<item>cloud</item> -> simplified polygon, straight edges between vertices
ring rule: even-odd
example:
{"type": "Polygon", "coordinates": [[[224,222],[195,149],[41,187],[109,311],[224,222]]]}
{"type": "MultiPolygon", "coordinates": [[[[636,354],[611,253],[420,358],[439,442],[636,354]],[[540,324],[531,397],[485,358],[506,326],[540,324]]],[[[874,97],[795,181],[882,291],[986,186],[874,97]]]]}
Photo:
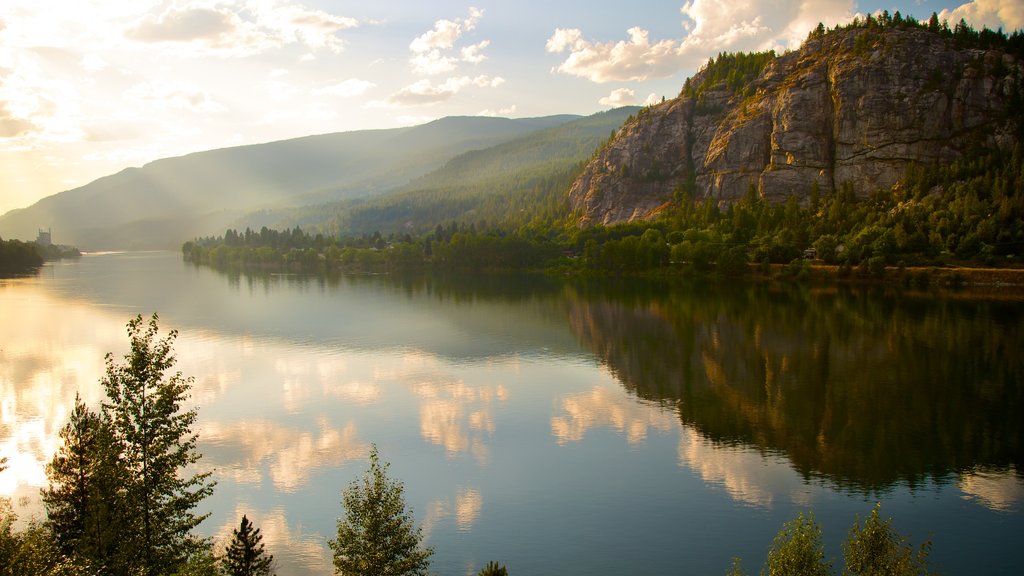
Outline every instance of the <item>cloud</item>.
{"type": "Polygon", "coordinates": [[[663,97],[659,97],[657,94],[652,92],[647,97],[644,102],[644,106],[652,106],[657,104],[663,101],[663,97]]]}
{"type": "Polygon", "coordinates": [[[175,83],[159,81],[151,81],[136,85],[125,92],[124,97],[131,102],[141,102],[155,105],[160,108],[178,110],[185,110],[198,113],[212,113],[226,111],[224,106],[210,98],[206,91],[191,83],[175,83]]]}
{"type": "Polygon", "coordinates": [[[457,42],[465,32],[473,31],[485,11],[474,7],[469,7],[469,18],[452,20],[443,19],[436,21],[432,29],[415,38],[408,47],[411,53],[409,61],[414,73],[426,75],[435,75],[453,72],[460,61],[476,64],[487,58],[480,52],[490,44],[489,39],[459,49],[457,54],[452,54],[457,42]]]}
{"type": "Polygon", "coordinates": [[[336,84],[322,88],[314,90],[314,94],[318,96],[328,95],[329,96],[348,97],[357,96],[363,94],[368,90],[376,86],[373,82],[355,78],[351,78],[336,84]]]}
{"type": "Polygon", "coordinates": [[[488,39],[475,44],[461,48],[460,53],[463,61],[476,64],[481,62],[487,58],[480,52],[485,48],[489,46],[490,42],[488,39]]]}
{"type": "Polygon", "coordinates": [[[718,51],[761,50],[778,47],[795,47],[818,21],[833,24],[853,18],[853,0],[808,0],[798,3],[781,3],[774,0],[754,0],[738,3],[721,0],[691,0],[681,8],[684,36],[679,39],[651,40],[649,31],[641,27],[633,27],[627,30],[628,39],[605,42],[588,40],[579,28],[557,28],[546,42],[546,51],[556,54],[568,53],[563,62],[553,68],[552,72],[585,78],[596,83],[619,81],[643,81],[654,78],[664,78],[689,68],[694,68],[718,51]]]}
{"type": "Polygon", "coordinates": [[[939,15],[940,20],[945,19],[949,21],[951,26],[962,18],[975,28],[986,26],[991,29],[1014,30],[1024,28],[1024,4],[1018,0],[974,0],[974,1],[963,4],[952,10],[944,9],[939,15]]]}
{"type": "Polygon", "coordinates": [[[546,45],[547,52],[555,53],[570,52],[565,61],[553,70],[557,72],[586,78],[597,83],[616,81],[638,81],[669,76],[680,69],[682,63],[678,41],[665,40],[651,44],[648,32],[638,27],[628,29],[629,41],[603,43],[586,41],[579,29],[557,29],[546,45]]]}
{"type": "Polygon", "coordinates": [[[0,138],[11,138],[21,136],[34,130],[35,126],[29,121],[14,115],[9,111],[6,103],[0,100],[0,138]]]}
{"type": "Polygon", "coordinates": [[[109,67],[109,63],[101,57],[95,54],[90,53],[83,56],[81,60],[81,65],[82,69],[88,72],[96,72],[101,71],[109,67]]]}
{"type": "Polygon", "coordinates": [[[602,97],[598,103],[604,106],[617,107],[628,105],[633,103],[635,98],[635,94],[634,90],[626,88],[620,88],[613,90],[608,96],[602,97]]]}
{"type": "Polygon", "coordinates": [[[468,86],[474,86],[484,88],[494,88],[504,83],[504,78],[481,75],[472,78],[468,76],[452,77],[447,79],[442,83],[436,84],[428,79],[423,79],[407,86],[383,101],[372,101],[366,105],[372,108],[384,108],[407,107],[435,105],[449,99],[468,86]]]}
{"type": "Polygon", "coordinates": [[[319,10],[309,9],[299,5],[273,1],[259,3],[244,1],[222,4],[213,7],[194,5],[173,5],[163,12],[146,14],[125,29],[124,36],[128,39],[144,43],[171,43],[177,46],[176,53],[181,54],[180,45],[193,46],[195,55],[215,55],[224,57],[247,56],[288,44],[300,43],[312,49],[327,48],[338,53],[343,47],[343,41],[336,36],[338,32],[359,26],[357,19],[335,15],[319,10]]]}
{"type": "Polygon", "coordinates": [[[126,34],[129,38],[145,42],[189,42],[195,40],[203,40],[218,44],[224,38],[238,32],[241,22],[237,15],[224,8],[216,9],[201,7],[178,8],[173,7],[159,15],[146,15],[134,27],[127,29],[126,34]]]}

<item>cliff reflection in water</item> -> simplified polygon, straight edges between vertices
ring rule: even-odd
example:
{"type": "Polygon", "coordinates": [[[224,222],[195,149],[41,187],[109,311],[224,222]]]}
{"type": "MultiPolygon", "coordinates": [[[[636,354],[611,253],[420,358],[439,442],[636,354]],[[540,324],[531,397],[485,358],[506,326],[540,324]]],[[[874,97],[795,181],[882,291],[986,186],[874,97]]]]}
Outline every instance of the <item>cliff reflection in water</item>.
{"type": "Polygon", "coordinates": [[[804,477],[822,477],[852,490],[877,490],[902,481],[912,486],[925,480],[947,481],[952,473],[1011,469],[1022,475],[1022,410],[1024,406],[1024,325],[1020,303],[957,296],[924,296],[748,287],[677,285],[615,290],[575,288],[567,300],[569,322],[583,345],[597,354],[628,390],[645,399],[675,405],[682,422],[718,444],[745,444],[784,454],[804,477]]]}

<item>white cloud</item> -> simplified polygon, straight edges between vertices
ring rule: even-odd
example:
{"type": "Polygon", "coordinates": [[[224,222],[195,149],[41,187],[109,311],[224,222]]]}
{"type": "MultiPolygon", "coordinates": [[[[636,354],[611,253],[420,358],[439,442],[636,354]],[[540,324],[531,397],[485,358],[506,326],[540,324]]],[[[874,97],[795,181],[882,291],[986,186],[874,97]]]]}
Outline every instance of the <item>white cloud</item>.
{"type": "Polygon", "coordinates": [[[428,75],[435,75],[450,72],[455,70],[457,66],[458,60],[452,57],[443,55],[440,50],[435,49],[425,52],[415,53],[410,58],[410,62],[414,73],[428,75]]]}
{"type": "Polygon", "coordinates": [[[480,52],[485,48],[489,46],[490,42],[489,40],[485,40],[476,44],[464,47],[460,51],[461,56],[463,61],[476,64],[481,62],[487,58],[480,52]]]}
{"type": "Polygon", "coordinates": [[[651,44],[647,30],[636,27],[628,29],[630,40],[604,43],[586,41],[579,29],[557,29],[546,45],[547,52],[559,53],[569,50],[569,54],[565,61],[553,70],[557,72],[583,77],[598,83],[617,81],[641,81],[649,78],[669,76],[681,68],[682,62],[679,43],[673,40],[664,40],[651,44]]]}
{"type": "Polygon", "coordinates": [[[161,13],[146,13],[125,29],[124,34],[128,39],[144,43],[168,43],[174,45],[176,54],[182,54],[181,46],[190,46],[194,55],[214,55],[224,57],[248,56],[288,44],[302,44],[314,50],[324,48],[337,52],[343,48],[343,42],[336,33],[359,26],[358,20],[279,1],[238,0],[213,6],[191,5],[172,5],[161,13]]]}
{"type": "Polygon", "coordinates": [[[945,19],[949,21],[951,27],[962,18],[975,28],[979,29],[985,26],[993,30],[1001,27],[1005,30],[1014,30],[1024,28],[1024,4],[1019,0],[974,0],[974,1],[963,4],[952,10],[944,9],[939,15],[940,20],[945,19]]]}
{"type": "Polygon", "coordinates": [[[35,126],[30,122],[11,113],[8,109],[8,104],[0,100],[0,138],[9,138],[21,136],[35,129],[35,126]]]}
{"type": "Polygon", "coordinates": [[[138,21],[136,25],[126,31],[127,37],[145,42],[189,42],[195,40],[206,40],[215,44],[238,32],[242,22],[236,14],[225,8],[217,8],[193,7],[179,8],[175,6],[158,15],[148,14],[138,21]]]}
{"type": "Polygon", "coordinates": [[[109,63],[97,54],[90,53],[83,56],[81,60],[81,65],[82,69],[88,72],[96,72],[101,71],[109,67],[109,63]]]}
{"type": "Polygon", "coordinates": [[[496,88],[505,82],[504,78],[481,75],[472,78],[468,76],[452,77],[437,85],[428,79],[422,79],[405,87],[384,101],[373,101],[367,104],[367,107],[375,108],[379,107],[386,108],[424,106],[434,105],[449,99],[468,86],[474,86],[482,88],[496,88]]]}
{"type": "Polygon", "coordinates": [[[652,40],[648,31],[640,26],[627,29],[628,40],[604,42],[587,40],[581,30],[574,28],[557,28],[545,44],[549,53],[568,53],[564,61],[553,68],[554,72],[585,78],[597,83],[620,81],[642,81],[654,78],[663,78],[696,66],[719,51],[760,50],[778,47],[796,47],[819,20],[830,25],[852,18],[853,0],[805,0],[799,3],[779,2],[775,0],[753,0],[738,3],[725,0],[691,0],[682,7],[684,36],[680,39],[652,40]]]}
{"type": "Polygon", "coordinates": [[[598,103],[604,106],[617,107],[633,104],[635,101],[635,94],[634,90],[627,88],[620,88],[613,90],[608,96],[602,97],[598,103]]]}
{"type": "Polygon", "coordinates": [[[451,52],[456,49],[456,42],[467,32],[473,31],[485,11],[474,7],[469,7],[469,18],[452,20],[443,19],[436,21],[433,28],[414,39],[409,45],[410,55],[410,64],[415,74],[434,75],[449,73],[455,71],[460,61],[477,64],[486,59],[482,52],[490,43],[488,39],[459,49],[457,55],[451,52]]]}
{"type": "Polygon", "coordinates": [[[363,94],[368,90],[376,86],[373,82],[355,78],[351,78],[336,84],[315,90],[314,94],[320,96],[326,95],[329,96],[348,97],[357,96],[363,94]]]}
{"type": "Polygon", "coordinates": [[[193,84],[185,82],[176,83],[159,81],[151,81],[136,85],[125,92],[124,97],[131,102],[139,102],[151,104],[159,108],[190,111],[200,113],[213,113],[227,110],[223,105],[211,99],[206,91],[193,84]]]}
{"type": "Polygon", "coordinates": [[[643,104],[645,106],[652,106],[659,103],[663,100],[663,97],[659,97],[657,94],[652,92],[648,96],[645,100],[643,104]]]}

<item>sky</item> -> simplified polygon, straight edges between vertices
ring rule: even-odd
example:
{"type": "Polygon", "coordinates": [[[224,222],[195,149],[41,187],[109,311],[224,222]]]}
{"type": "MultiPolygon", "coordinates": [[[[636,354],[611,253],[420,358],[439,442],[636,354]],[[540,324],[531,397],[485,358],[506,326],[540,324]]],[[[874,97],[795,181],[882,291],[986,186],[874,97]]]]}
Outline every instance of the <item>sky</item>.
{"type": "Polygon", "coordinates": [[[831,26],[882,9],[926,19],[934,12],[954,23],[962,17],[975,27],[1024,29],[1023,0],[864,0],[645,0],[641,2],[594,0],[380,0],[375,2],[305,0],[5,0],[0,5],[0,214],[132,166],[192,152],[331,132],[408,126],[451,115],[486,115],[519,118],[569,113],[588,114],[628,104],[640,105],[677,95],[685,79],[717,52],[796,48],[819,21],[831,26]]]}

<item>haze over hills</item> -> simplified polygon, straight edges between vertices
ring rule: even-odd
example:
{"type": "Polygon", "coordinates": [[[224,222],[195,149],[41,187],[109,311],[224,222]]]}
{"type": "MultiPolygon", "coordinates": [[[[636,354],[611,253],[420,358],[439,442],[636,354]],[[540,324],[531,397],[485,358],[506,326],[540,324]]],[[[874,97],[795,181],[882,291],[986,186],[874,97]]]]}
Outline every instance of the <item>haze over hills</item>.
{"type": "Polygon", "coordinates": [[[219,231],[250,211],[333,201],[387,192],[437,168],[460,153],[487,148],[542,129],[553,127],[580,118],[571,114],[536,118],[514,119],[479,117],[449,117],[415,127],[326,134],[268,143],[214,150],[158,160],[139,168],[130,168],[87,184],[46,198],[29,207],[12,211],[0,217],[0,237],[34,239],[38,228],[52,228],[55,242],[77,245],[86,250],[176,248],[186,239],[219,231]]]}
{"type": "Polygon", "coordinates": [[[354,235],[379,231],[383,233],[421,233],[451,222],[500,221],[507,225],[521,224],[516,215],[530,218],[546,211],[551,218],[565,213],[564,193],[584,163],[592,157],[595,150],[632,115],[639,112],[640,107],[626,106],[535,131],[489,148],[468,151],[453,158],[436,170],[418,177],[386,194],[347,199],[339,202],[253,212],[232,225],[238,229],[267,227],[278,229],[299,227],[335,234],[354,235]]]}

